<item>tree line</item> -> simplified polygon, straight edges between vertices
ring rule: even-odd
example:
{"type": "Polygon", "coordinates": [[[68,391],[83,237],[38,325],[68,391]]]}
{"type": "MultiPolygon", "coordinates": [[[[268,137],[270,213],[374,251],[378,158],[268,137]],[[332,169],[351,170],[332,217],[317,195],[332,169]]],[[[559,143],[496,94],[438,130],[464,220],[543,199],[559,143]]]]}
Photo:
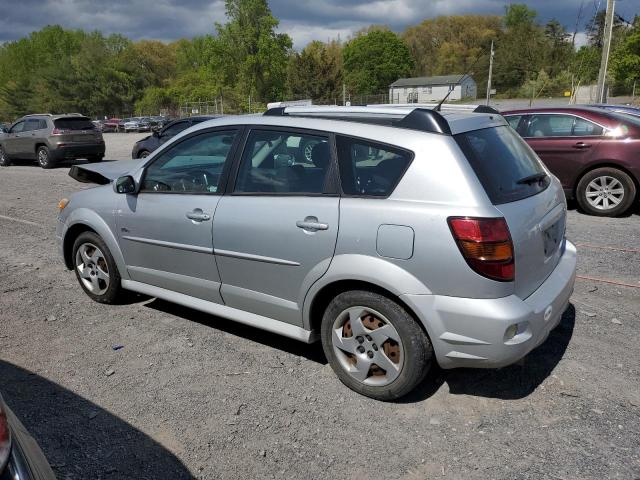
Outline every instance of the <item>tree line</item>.
{"type": "MultiPolygon", "coordinates": [[[[592,84],[597,78],[601,55],[604,11],[597,12],[587,25],[588,45],[575,49],[575,35],[554,19],[541,24],[535,11],[522,3],[506,6],[504,16],[472,15],[441,16],[410,27],[398,34],[383,25],[373,25],[344,40],[312,41],[300,51],[293,50],[290,36],[277,30],[279,21],[272,14],[266,0],[225,0],[227,23],[214,25],[211,34],[167,43],[150,40],[132,41],[121,35],[65,29],[59,26],[47,26],[25,38],[0,45],[0,119],[9,120],[30,112],[82,112],[91,116],[147,114],[176,110],[184,102],[215,98],[224,104],[225,112],[234,113],[260,110],[269,101],[309,98],[318,103],[341,102],[344,91],[351,97],[386,93],[390,83],[401,77],[472,73],[481,93],[486,85],[491,41],[495,44],[493,84],[501,97],[557,96],[579,85],[592,84]]],[[[610,83],[615,93],[629,93],[640,76],[640,16],[629,22],[616,16],[610,66],[610,83]]]]}

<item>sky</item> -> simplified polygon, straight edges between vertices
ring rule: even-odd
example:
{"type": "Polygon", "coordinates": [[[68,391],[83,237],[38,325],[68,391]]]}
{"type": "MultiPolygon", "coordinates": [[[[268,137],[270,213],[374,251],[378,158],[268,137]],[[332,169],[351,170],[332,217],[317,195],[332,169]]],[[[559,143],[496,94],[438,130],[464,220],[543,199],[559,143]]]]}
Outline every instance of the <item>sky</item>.
{"type": "MultiPolygon", "coordinates": [[[[170,41],[214,32],[214,22],[225,23],[224,0],[0,0],[0,43],[18,39],[49,24],[59,24],[67,28],[79,28],[87,30],[99,30],[107,34],[120,33],[132,39],[154,39],[170,41]]],[[[311,40],[326,40],[339,37],[345,41],[354,32],[371,24],[386,24],[394,31],[399,32],[426,19],[441,15],[464,14],[503,14],[508,1],[501,0],[269,0],[273,14],[280,20],[279,30],[293,37],[294,48],[301,49],[311,40]]],[[[578,44],[586,42],[585,25],[598,7],[606,8],[606,0],[520,0],[536,10],[541,23],[555,17],[570,31],[574,30],[581,6],[582,12],[578,28],[578,44]]],[[[640,11],[640,0],[617,0],[616,11],[630,22],[640,11]]]]}

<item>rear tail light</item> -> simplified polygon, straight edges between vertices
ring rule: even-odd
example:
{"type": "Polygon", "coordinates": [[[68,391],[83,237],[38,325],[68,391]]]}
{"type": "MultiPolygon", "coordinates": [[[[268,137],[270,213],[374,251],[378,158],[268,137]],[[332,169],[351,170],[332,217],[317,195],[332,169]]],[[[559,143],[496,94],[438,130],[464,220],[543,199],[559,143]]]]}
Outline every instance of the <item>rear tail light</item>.
{"type": "Polygon", "coordinates": [[[71,130],[67,129],[64,129],[54,128],[51,133],[53,135],[62,135],[71,133],[71,130]]]}
{"type": "Polygon", "coordinates": [[[515,268],[513,245],[508,227],[504,218],[488,218],[450,217],[448,221],[451,231],[463,256],[471,268],[479,274],[491,279],[505,282],[514,280],[515,268]]]}
{"type": "Polygon", "coordinates": [[[0,474],[4,470],[9,458],[11,447],[11,435],[4,406],[0,398],[0,474]]]}

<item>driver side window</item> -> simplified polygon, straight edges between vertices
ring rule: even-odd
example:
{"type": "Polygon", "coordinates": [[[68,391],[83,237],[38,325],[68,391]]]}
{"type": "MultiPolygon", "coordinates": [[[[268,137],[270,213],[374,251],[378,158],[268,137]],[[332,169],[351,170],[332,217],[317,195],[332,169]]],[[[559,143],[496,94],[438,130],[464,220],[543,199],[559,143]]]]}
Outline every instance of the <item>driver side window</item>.
{"type": "Polygon", "coordinates": [[[142,184],[141,192],[198,193],[217,193],[221,187],[220,183],[224,166],[230,155],[237,131],[228,131],[206,132],[186,139],[171,147],[157,158],[146,170],[142,184]]]}
{"type": "Polygon", "coordinates": [[[24,131],[25,121],[21,121],[12,126],[9,133],[19,133],[24,131]]]}

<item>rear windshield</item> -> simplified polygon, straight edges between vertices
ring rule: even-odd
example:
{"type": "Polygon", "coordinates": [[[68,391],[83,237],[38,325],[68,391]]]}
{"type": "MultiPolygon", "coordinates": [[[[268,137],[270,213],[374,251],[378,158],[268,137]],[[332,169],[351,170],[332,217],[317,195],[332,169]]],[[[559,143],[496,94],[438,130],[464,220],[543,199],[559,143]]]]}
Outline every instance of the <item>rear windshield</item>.
{"type": "Polygon", "coordinates": [[[90,119],[85,117],[71,117],[67,118],[62,118],[54,120],[54,124],[56,128],[60,129],[69,130],[87,130],[94,129],[94,126],[90,119]]]}
{"type": "Polygon", "coordinates": [[[500,204],[512,202],[535,195],[548,187],[550,180],[537,156],[533,151],[515,131],[509,127],[505,126],[471,131],[455,135],[456,140],[486,191],[493,204],[500,204]]]}

